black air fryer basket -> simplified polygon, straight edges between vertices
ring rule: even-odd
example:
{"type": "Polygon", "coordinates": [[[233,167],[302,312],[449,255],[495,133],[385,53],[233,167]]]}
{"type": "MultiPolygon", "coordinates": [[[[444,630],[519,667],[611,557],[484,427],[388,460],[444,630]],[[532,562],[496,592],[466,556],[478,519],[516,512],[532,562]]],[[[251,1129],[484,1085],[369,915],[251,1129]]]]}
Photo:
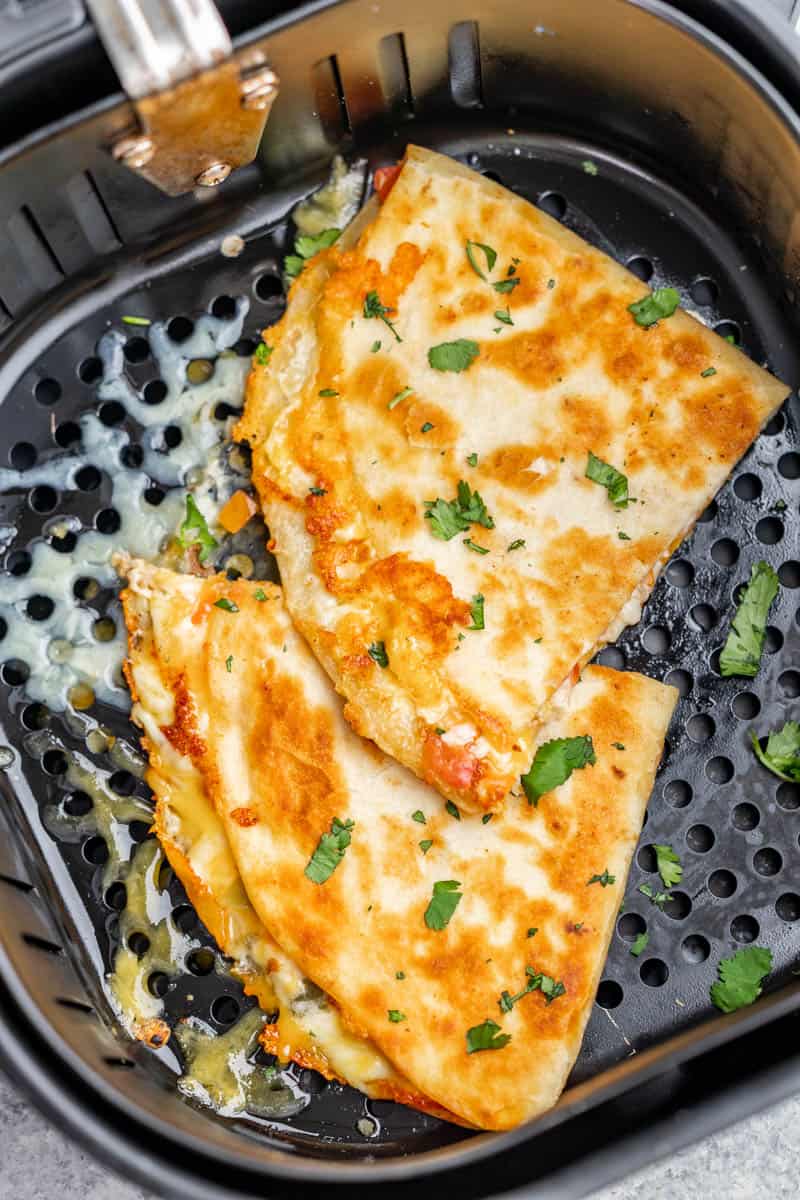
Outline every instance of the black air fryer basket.
{"type": "MultiPolygon", "coordinates": [[[[180,328],[204,309],[225,317],[243,295],[250,304],[237,353],[251,354],[260,330],[282,312],[281,261],[291,246],[293,205],[325,180],[335,152],[374,168],[395,161],[412,140],[455,156],[535,202],[656,286],[678,286],[683,304],[795,388],[800,380],[800,71],[790,30],[766,4],[719,0],[351,0],[278,15],[252,0],[221,5],[235,49],[207,3],[91,3],[99,33],[128,92],[127,100],[79,0],[0,6],[0,464],[24,467],[80,450],[78,416],[99,405],[97,343],[109,326],[126,331],[127,377],[146,394],[156,369],[141,330],[120,323],[130,312],[180,328]],[[137,7],[160,20],[157,54],[137,59],[126,20],[137,7]],[[219,253],[229,234],[246,240],[238,258],[219,253]]],[[[510,1135],[470,1134],[390,1104],[376,1103],[293,1067],[292,1082],[311,1096],[303,1112],[276,1125],[219,1118],[176,1092],[176,1052],[129,1041],[114,1020],[101,984],[118,938],[114,896],[102,887],[103,845],[53,837],[47,813],[70,800],[59,746],[89,753],[64,715],[30,702],[26,663],[0,652],[2,740],[0,782],[0,1047],[3,1063],[61,1127],[126,1174],[172,1196],[299,1197],[322,1185],[339,1195],[518,1195],[575,1196],[800,1087],[800,983],[792,977],[800,945],[800,786],[781,782],[756,763],[749,741],[795,715],[800,686],[799,410],[794,394],[745,457],[663,572],[639,624],[599,657],[676,684],[681,695],[587,1036],[569,1086],[556,1110],[510,1135]],[[763,666],[755,680],[722,679],[717,662],[737,590],[761,557],[777,568],[782,587],[771,612],[763,666]],[[775,967],[759,1005],[724,1018],[709,1003],[718,960],[752,942],[771,947],[775,967]],[[652,843],[671,842],[682,858],[685,876],[662,912],[648,903],[638,885],[657,882],[652,843]],[[638,959],[629,947],[646,928],[650,945],[638,959]],[[375,1118],[373,1137],[358,1131],[366,1111],[375,1118]]],[[[52,535],[55,516],[114,535],[108,472],[91,467],[73,489],[15,488],[0,497],[0,522],[15,527],[2,564],[17,580],[27,572],[30,546],[52,535]]],[[[167,1015],[194,1013],[222,1031],[251,1003],[229,975],[186,971],[167,984],[167,1015]]],[[[97,704],[91,714],[132,743],[136,734],[121,712],[97,704]]],[[[107,405],[99,417],[137,442],[142,432],[130,415],[107,405]]],[[[112,588],[84,601],[100,615],[116,603],[112,588]]],[[[173,879],[171,901],[186,922],[185,896],[173,879]]],[[[120,793],[144,786],[117,770],[120,793]]]]}

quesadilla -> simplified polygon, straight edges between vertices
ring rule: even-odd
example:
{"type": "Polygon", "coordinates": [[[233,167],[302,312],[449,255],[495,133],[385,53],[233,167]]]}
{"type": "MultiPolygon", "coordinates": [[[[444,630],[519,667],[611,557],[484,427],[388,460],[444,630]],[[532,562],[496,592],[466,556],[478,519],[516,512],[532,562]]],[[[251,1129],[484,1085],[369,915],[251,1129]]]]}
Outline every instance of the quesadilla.
{"type": "Polygon", "coordinates": [[[789,389],[679,308],[672,288],[652,293],[634,275],[526,201],[449,158],[411,146],[382,205],[374,198],[337,243],[305,262],[280,323],[263,334],[269,347],[256,357],[237,434],[253,448],[253,467],[291,615],[346,702],[350,724],[465,810],[496,810],[531,761],[535,737],[555,694],[601,646],[638,618],[657,573],[789,389]]]}
{"type": "MultiPolygon", "coordinates": [[[[490,1129],[510,1128],[554,1104],[574,1063],[598,983],[677,692],[642,676],[589,667],[543,731],[537,758],[545,767],[535,805],[517,792],[495,816],[463,816],[430,787],[351,730],[329,680],[290,621],[278,588],[250,581],[176,576],[138,564],[129,570],[130,591],[147,611],[159,664],[159,687],[173,694],[162,707],[148,681],[156,721],[171,744],[201,764],[207,792],[221,821],[252,907],[283,953],[333,1001],[345,1026],[367,1039],[421,1094],[467,1123],[490,1129]],[[592,749],[559,787],[553,780],[576,743],[592,749]]],[[[127,598],[135,665],[140,622],[127,598]]],[[[141,674],[133,670],[140,710],[145,702],[141,674]]]]}
{"type": "MultiPolygon", "coordinates": [[[[206,631],[204,623],[186,624],[186,616],[193,611],[202,580],[120,558],[118,568],[131,579],[122,597],[129,636],[129,657],[124,669],[134,701],[132,717],[143,731],[149,763],[147,781],[156,799],[155,831],[167,857],[198,914],[224,954],[233,959],[232,971],[271,1019],[260,1035],[261,1044],[283,1062],[292,1061],[355,1087],[373,1098],[399,1101],[452,1121],[454,1116],[420,1094],[369,1040],[350,1030],[333,1004],[298,968],[268,933],[247,897],[221,821],[206,794],[198,743],[182,739],[176,708],[185,705],[213,721],[216,707],[204,691],[203,661],[206,631]],[[180,660],[160,659],[153,633],[154,625],[168,627],[175,621],[185,631],[180,660]]],[[[262,594],[280,604],[274,585],[265,582],[262,594]]]]}

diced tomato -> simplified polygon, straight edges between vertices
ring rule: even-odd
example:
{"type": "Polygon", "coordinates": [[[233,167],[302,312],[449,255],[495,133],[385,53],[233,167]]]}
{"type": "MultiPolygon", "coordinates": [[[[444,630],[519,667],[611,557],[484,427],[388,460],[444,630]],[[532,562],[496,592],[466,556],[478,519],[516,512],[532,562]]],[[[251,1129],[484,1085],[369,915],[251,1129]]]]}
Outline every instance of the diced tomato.
{"type": "Polygon", "coordinates": [[[256,502],[249,494],[242,490],[236,490],[219,512],[219,522],[228,533],[235,534],[245,525],[257,510],[256,502]]]}
{"type": "Polygon", "coordinates": [[[480,764],[475,755],[466,746],[452,746],[444,742],[440,736],[430,732],[425,743],[423,753],[423,765],[425,777],[429,782],[444,785],[447,789],[462,792],[470,791],[480,764]]]}
{"type": "Polygon", "coordinates": [[[378,168],[375,172],[373,181],[375,192],[377,193],[380,203],[384,203],[398,178],[403,164],[399,163],[392,166],[378,168]]]}

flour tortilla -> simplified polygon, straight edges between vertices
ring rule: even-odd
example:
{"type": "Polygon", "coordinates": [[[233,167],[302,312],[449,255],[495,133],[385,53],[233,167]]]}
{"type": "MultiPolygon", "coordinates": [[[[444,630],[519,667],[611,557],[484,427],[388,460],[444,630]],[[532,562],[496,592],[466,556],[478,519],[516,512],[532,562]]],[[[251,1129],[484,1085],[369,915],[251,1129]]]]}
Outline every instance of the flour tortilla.
{"type": "Polygon", "coordinates": [[[268,363],[254,365],[238,435],[252,446],[254,477],[273,538],[289,612],[342,695],[351,725],[466,810],[496,809],[531,760],[534,739],[555,693],[599,647],[637,620],[656,575],[789,389],[680,309],[647,330],[636,324],[627,306],[648,292],[642,281],[534,206],[446,157],[411,145],[396,183],[382,207],[373,200],[338,245],[310,260],[291,289],[285,318],[263,335],[274,351],[268,363]],[[425,502],[454,500],[461,480],[482,497],[494,528],[475,524],[446,541],[434,537],[425,502]],[[628,476],[632,505],[616,509],[604,487],[584,476],[590,452],[628,476]],[[461,339],[475,342],[479,355],[461,372],[436,370],[428,363],[429,348],[461,339]],[[400,341],[380,318],[364,318],[364,301],[372,291],[387,309],[400,341]],[[485,280],[469,264],[466,241],[488,245],[498,255],[493,267],[478,244],[471,253],[485,280]],[[474,630],[473,599],[484,596],[485,629],[474,630]],[[375,642],[386,646],[387,668],[368,654],[375,642]]]}

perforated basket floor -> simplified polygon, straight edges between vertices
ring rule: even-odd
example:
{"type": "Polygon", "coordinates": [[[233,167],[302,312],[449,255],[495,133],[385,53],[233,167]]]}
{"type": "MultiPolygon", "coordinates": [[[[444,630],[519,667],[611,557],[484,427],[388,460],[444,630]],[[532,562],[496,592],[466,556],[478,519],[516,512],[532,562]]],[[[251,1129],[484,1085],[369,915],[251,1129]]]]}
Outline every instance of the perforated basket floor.
{"type": "MultiPolygon", "coordinates": [[[[572,1079],[579,1081],[712,1015],[708,992],[721,957],[754,940],[771,948],[776,962],[770,985],[778,987],[796,961],[800,912],[800,786],[781,782],[756,763],[747,731],[767,732],[791,717],[800,689],[800,558],[797,533],[800,466],[795,398],[769,424],[658,580],[641,622],[599,656],[607,665],[638,670],[678,686],[681,695],[587,1035],[572,1079]],[[777,569],[782,589],[773,607],[762,669],[753,681],[720,678],[717,657],[731,616],[734,595],[760,557],[777,569]],[[658,887],[653,842],[671,842],[684,864],[683,880],[661,912],[638,891],[642,882],[658,887]],[[639,959],[630,954],[631,943],[646,929],[650,942],[639,959]]],[[[763,284],[755,251],[731,240],[693,201],[625,161],[563,139],[488,131],[473,141],[426,139],[532,200],[655,285],[678,286],[684,305],[789,382],[800,379],[793,334],[763,284]]],[[[186,257],[184,265],[106,309],[98,309],[53,343],[2,402],[0,460],[23,469],[78,447],[78,416],[97,404],[97,340],[127,312],[163,321],[209,309],[223,315],[240,294],[251,302],[239,353],[249,355],[260,328],[276,320],[283,306],[279,267],[288,237],[286,223],[272,224],[264,201],[264,228],[236,259],[186,257]]],[[[73,879],[75,890],[61,892],[77,935],[70,950],[86,976],[108,968],[117,942],[120,889],[101,887],[105,848],[95,835],[80,843],[49,838],[38,818],[64,795],[63,756],[34,735],[46,728],[66,747],[88,753],[59,716],[26,696],[26,663],[6,658],[0,639],[0,712],[15,762],[31,789],[18,787],[13,819],[23,840],[37,834],[55,880],[73,879]]],[[[358,1154],[428,1149],[466,1134],[396,1106],[372,1103],[309,1072],[292,1068],[292,1077],[309,1095],[308,1105],[272,1134],[306,1148],[336,1142],[358,1154]],[[366,1140],[356,1127],[367,1110],[378,1120],[376,1136],[366,1140]]],[[[27,571],[29,546],[52,530],[55,516],[70,516],[114,539],[108,474],[87,469],[75,490],[61,493],[40,486],[3,495],[0,518],[17,529],[5,550],[4,567],[19,578],[27,571]]],[[[167,987],[164,1001],[170,1019],[192,1012],[224,1031],[250,1003],[234,980],[195,955],[167,987]]],[[[145,329],[130,328],[125,371],[144,395],[159,396],[145,329]]],[[[117,1060],[166,1077],[178,1067],[177,1048],[135,1053],[121,1041],[117,1060]]],[[[177,922],[205,944],[209,942],[175,879],[169,885],[177,922]]],[[[100,404],[100,419],[139,440],[142,431],[123,408],[100,404]]],[[[90,714],[129,741],[137,735],[118,710],[97,704],[90,714]]],[[[119,769],[109,780],[113,790],[147,796],[143,784],[119,769]]],[[[102,616],[115,598],[105,587],[87,604],[102,616]]],[[[130,829],[134,842],[147,834],[141,821],[130,829]]],[[[85,802],[79,795],[69,802],[77,812],[85,802]]],[[[100,768],[114,769],[98,754],[100,768]]]]}

